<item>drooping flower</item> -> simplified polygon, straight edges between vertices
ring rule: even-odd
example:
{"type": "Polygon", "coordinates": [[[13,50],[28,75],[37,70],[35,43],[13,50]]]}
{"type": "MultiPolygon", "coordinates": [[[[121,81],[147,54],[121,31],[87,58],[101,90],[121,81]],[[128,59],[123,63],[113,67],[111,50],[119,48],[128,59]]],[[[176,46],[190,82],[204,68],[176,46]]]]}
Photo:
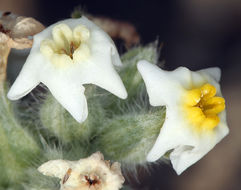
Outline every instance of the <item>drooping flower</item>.
{"type": "Polygon", "coordinates": [[[103,156],[100,152],[96,152],[89,157],[78,161],[56,160],[52,160],[45,163],[38,168],[41,173],[48,176],[56,177],[61,179],[60,184],[61,185],[60,190],[117,190],[121,188],[124,182],[124,178],[122,175],[119,162],[115,162],[111,165],[109,161],[105,161],[103,156]]]}
{"type": "Polygon", "coordinates": [[[143,60],[138,63],[138,69],[144,80],[149,97],[150,104],[153,106],[166,106],[166,116],[165,121],[161,129],[158,137],[154,145],[147,156],[147,161],[153,162],[157,160],[166,153],[170,153],[169,157],[174,168],[179,175],[187,168],[199,160],[206,154],[223,138],[228,134],[229,130],[227,126],[226,120],[225,101],[221,94],[219,82],[221,75],[219,68],[210,68],[201,70],[194,72],[184,67],[180,67],[173,71],[165,71],[154,65],[143,60]]]}
{"type": "Polygon", "coordinates": [[[82,84],[95,84],[109,91],[115,95],[123,99],[127,97],[127,93],[123,84],[113,65],[121,66],[121,62],[118,53],[114,44],[108,35],[93,23],[83,16],[78,19],[68,19],[52,25],[40,33],[34,36],[34,44],[23,68],[21,72],[8,93],[8,97],[12,100],[16,100],[26,95],[41,82],[47,86],[53,95],[72,116],[79,122],[83,122],[87,117],[88,111],[86,99],[84,93],[85,89],[82,84]]]}

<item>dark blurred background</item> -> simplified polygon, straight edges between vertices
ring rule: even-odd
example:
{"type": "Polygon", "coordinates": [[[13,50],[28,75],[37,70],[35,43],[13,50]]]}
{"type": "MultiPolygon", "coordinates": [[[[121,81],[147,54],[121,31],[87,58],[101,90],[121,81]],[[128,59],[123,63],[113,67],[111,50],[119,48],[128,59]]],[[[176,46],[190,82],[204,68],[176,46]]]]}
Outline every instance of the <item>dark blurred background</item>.
{"type": "MultiPolygon", "coordinates": [[[[177,176],[170,166],[163,164],[158,167],[155,165],[150,174],[139,168],[139,182],[130,181],[135,189],[152,190],[219,190],[241,190],[241,129],[240,125],[241,121],[241,61],[241,0],[185,0],[179,1],[165,0],[135,0],[114,0],[110,1],[104,0],[68,0],[64,1],[56,0],[0,0],[0,9],[6,11],[11,11],[19,15],[32,16],[47,26],[62,19],[68,18],[75,7],[80,5],[86,12],[96,16],[104,16],[132,23],[136,28],[141,38],[141,43],[146,44],[155,40],[158,38],[163,44],[160,60],[165,60],[165,69],[172,69],[182,65],[194,70],[200,69],[205,67],[216,66],[221,67],[222,71],[222,90],[227,103],[228,117],[228,121],[230,128],[230,134],[207,155],[203,159],[183,173],[181,176],[177,176]]],[[[124,45],[120,44],[120,51],[125,51],[124,45]]]]}

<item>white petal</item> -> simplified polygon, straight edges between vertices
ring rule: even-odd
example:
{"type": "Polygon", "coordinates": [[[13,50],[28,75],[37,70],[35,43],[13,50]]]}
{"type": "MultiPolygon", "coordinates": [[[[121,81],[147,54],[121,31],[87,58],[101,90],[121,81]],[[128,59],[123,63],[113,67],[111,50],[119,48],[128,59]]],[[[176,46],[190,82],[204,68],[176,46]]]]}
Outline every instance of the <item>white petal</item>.
{"type": "Polygon", "coordinates": [[[71,165],[68,161],[62,160],[53,160],[49,161],[41,165],[38,169],[38,171],[42,173],[44,175],[61,178],[63,178],[66,173],[70,167],[71,165]]]}
{"type": "Polygon", "coordinates": [[[81,17],[80,20],[81,18],[80,22],[92,30],[90,37],[90,44],[97,45],[98,45],[99,49],[98,47],[99,50],[103,50],[103,49],[107,44],[110,48],[111,46],[111,54],[112,64],[116,66],[122,66],[122,61],[121,63],[120,57],[113,41],[104,31],[95,24],[87,19],[86,17],[81,17]]]}
{"type": "Polygon", "coordinates": [[[219,113],[220,121],[219,125],[215,128],[213,132],[201,134],[194,133],[192,126],[182,118],[182,113],[177,110],[179,109],[172,106],[170,109],[167,105],[166,118],[159,135],[154,145],[150,151],[147,156],[147,161],[153,162],[159,159],[169,151],[173,151],[170,154],[170,159],[173,167],[179,176],[182,172],[195,163],[208,153],[216,144],[228,134],[229,130],[227,126],[226,119],[226,114],[224,110],[220,115],[219,113]]]}
{"type": "MultiPolygon", "coordinates": [[[[218,132],[215,132],[209,135],[205,134],[205,135],[196,134],[192,129],[192,128],[180,115],[179,111],[172,108],[171,110],[167,109],[165,122],[155,143],[153,147],[149,153],[148,152],[147,161],[153,162],[157,160],[163,156],[163,155],[169,151],[173,151],[170,154],[170,159],[173,166],[178,175],[179,175],[190,166],[199,160],[217,144],[226,134],[226,132],[222,133],[218,132]]],[[[221,130],[219,126],[217,126],[217,130],[221,130]]]]}
{"type": "Polygon", "coordinates": [[[105,51],[95,51],[91,54],[95,53],[89,61],[86,66],[82,68],[82,72],[81,81],[84,85],[89,83],[94,84],[112,93],[120,98],[124,99],[127,97],[127,93],[123,83],[117,72],[116,72],[112,63],[111,56],[111,51],[110,47],[106,48],[106,50],[105,49],[105,47],[102,47],[105,51]]]}
{"type": "Polygon", "coordinates": [[[203,146],[207,145],[208,147],[208,149],[195,148],[190,146],[185,146],[185,145],[175,148],[171,154],[170,155],[170,159],[173,167],[177,174],[180,175],[182,172],[195,163],[199,160],[205,155],[212,149],[214,145],[210,146],[210,144],[206,144],[204,145],[200,145],[203,146]]]}
{"type": "Polygon", "coordinates": [[[77,83],[77,84],[67,78],[61,78],[57,76],[53,76],[55,77],[49,77],[42,81],[49,89],[53,95],[59,102],[76,120],[81,123],[82,122],[87,118],[88,112],[87,102],[84,94],[85,88],[77,83]]]}
{"type": "Polygon", "coordinates": [[[100,67],[94,66],[91,68],[90,66],[87,71],[87,68],[85,73],[90,75],[86,77],[84,81],[86,81],[83,83],[91,83],[96,85],[112,93],[120,98],[125,99],[127,98],[127,93],[122,81],[119,76],[114,69],[114,67],[113,66],[107,67],[100,67]]]}
{"type": "Polygon", "coordinates": [[[167,106],[166,109],[166,116],[165,121],[160,131],[160,133],[154,145],[150,151],[147,156],[147,161],[152,162],[153,162],[161,158],[164,154],[173,149],[181,145],[193,146],[197,143],[198,139],[193,139],[193,134],[189,131],[190,127],[182,117],[179,112],[178,107],[171,107],[167,106]]]}
{"type": "Polygon", "coordinates": [[[216,128],[215,131],[216,129],[217,139],[217,143],[221,141],[225,136],[229,134],[229,130],[226,117],[226,110],[225,110],[218,115],[220,119],[220,123],[219,124],[216,128]]]}
{"type": "Polygon", "coordinates": [[[212,68],[203,69],[198,71],[198,72],[203,74],[207,74],[213,78],[215,80],[217,81],[215,82],[220,82],[221,76],[221,69],[217,67],[210,67],[212,68]]]}
{"type": "Polygon", "coordinates": [[[38,78],[38,72],[39,68],[43,61],[43,59],[41,55],[33,54],[27,58],[26,62],[21,71],[19,75],[12,86],[11,87],[8,93],[7,97],[12,100],[16,100],[21,98],[27,94],[35,88],[40,82],[38,78]]]}
{"type": "Polygon", "coordinates": [[[226,121],[226,112],[219,113],[220,121],[219,125],[215,128],[213,132],[209,132],[202,134],[198,134],[194,132],[192,126],[182,118],[182,113],[180,112],[172,106],[170,109],[167,105],[166,117],[165,121],[162,127],[159,135],[154,145],[150,151],[147,156],[147,161],[153,162],[159,159],[169,151],[173,151],[170,154],[170,159],[173,167],[179,176],[182,172],[195,163],[208,153],[216,144],[228,134],[229,130],[226,121]]]}
{"type": "MultiPolygon", "coordinates": [[[[89,83],[97,85],[107,90],[117,96],[123,99],[127,98],[127,93],[121,79],[118,74],[115,70],[113,65],[120,66],[122,65],[119,55],[113,42],[109,36],[105,32],[92,22],[85,17],[81,17],[77,22],[80,23],[90,29],[91,32],[89,41],[90,53],[90,59],[85,62],[79,64],[85,65],[79,69],[80,75],[79,73],[80,80],[82,84],[87,84],[89,83]]],[[[69,25],[72,27],[77,24],[76,18],[75,20],[67,20],[69,25]]]]}
{"type": "Polygon", "coordinates": [[[174,110],[167,109],[165,122],[155,143],[151,150],[148,154],[147,161],[152,162],[156,161],[169,151],[173,151],[170,154],[170,159],[173,167],[179,176],[184,170],[185,170],[199,160],[205,155],[224,137],[228,134],[228,128],[225,119],[225,112],[221,112],[220,118],[221,122],[215,129],[213,133],[201,135],[202,134],[196,134],[192,131],[192,127],[181,118],[180,115],[181,114],[174,110]]]}
{"type": "Polygon", "coordinates": [[[220,122],[218,126],[214,129],[213,133],[210,134],[206,134],[200,137],[201,138],[196,140],[198,140],[198,144],[195,145],[197,146],[191,146],[183,145],[176,148],[174,150],[170,155],[170,159],[173,166],[173,167],[179,176],[182,172],[195,163],[208,153],[216,144],[220,142],[220,140],[224,138],[229,132],[229,130],[226,121],[226,112],[224,111],[219,115],[220,119],[220,122]]]}
{"type": "Polygon", "coordinates": [[[190,89],[191,88],[193,84],[192,83],[192,76],[191,72],[192,73],[188,68],[184,67],[178,67],[178,68],[172,71],[168,72],[168,75],[170,75],[169,79],[175,80],[175,82],[177,82],[181,84],[183,88],[188,89],[190,89]]]}
{"type": "Polygon", "coordinates": [[[138,62],[137,66],[140,73],[141,74],[146,86],[147,91],[149,96],[150,104],[154,106],[166,105],[168,103],[176,103],[179,99],[183,89],[182,89],[181,85],[174,80],[169,76],[169,72],[165,71],[164,71],[155,65],[152,64],[144,60],[138,62]]]}
{"type": "Polygon", "coordinates": [[[114,41],[111,48],[111,57],[112,63],[113,65],[121,67],[123,65],[120,59],[120,57],[116,48],[114,44],[114,41]]]}
{"type": "Polygon", "coordinates": [[[103,43],[109,43],[111,46],[111,52],[113,63],[114,65],[118,66],[122,66],[122,62],[121,61],[117,50],[115,45],[113,41],[107,33],[105,32],[98,26],[86,18],[86,17],[83,16],[79,19],[81,19],[81,23],[94,30],[93,31],[91,34],[92,35],[91,40],[93,40],[92,43],[94,42],[98,44],[102,42],[103,43]]]}
{"type": "Polygon", "coordinates": [[[146,158],[148,162],[154,162],[161,158],[163,156],[170,150],[174,149],[177,145],[178,147],[178,142],[177,142],[174,140],[169,140],[174,138],[167,139],[169,138],[163,138],[163,135],[159,135],[154,145],[151,150],[148,154],[146,158]]]}

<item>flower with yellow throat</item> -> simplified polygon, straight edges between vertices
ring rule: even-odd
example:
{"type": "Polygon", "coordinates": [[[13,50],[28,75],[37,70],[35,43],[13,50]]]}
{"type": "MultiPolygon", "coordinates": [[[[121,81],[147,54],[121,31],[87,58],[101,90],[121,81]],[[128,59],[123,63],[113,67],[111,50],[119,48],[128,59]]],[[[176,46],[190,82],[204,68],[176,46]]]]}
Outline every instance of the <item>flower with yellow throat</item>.
{"type": "Polygon", "coordinates": [[[173,71],[165,71],[154,65],[143,60],[138,63],[138,69],[144,80],[149,97],[150,104],[153,106],[166,106],[166,118],[159,135],[154,145],[147,156],[147,161],[153,162],[157,160],[165,154],[171,151],[169,157],[173,166],[177,174],[181,174],[184,170],[199,160],[213,148],[221,139],[227,135],[229,131],[226,120],[225,101],[221,94],[219,82],[221,75],[219,68],[210,68],[201,70],[194,72],[184,67],[180,67],[173,71]]]}
{"type": "Polygon", "coordinates": [[[85,89],[83,85],[86,84],[94,84],[107,90],[124,100],[127,96],[127,92],[119,76],[115,70],[114,66],[122,66],[119,55],[113,42],[107,34],[97,26],[86,18],[83,16],[78,19],[70,19],[64,20],[50,26],[40,33],[34,36],[34,42],[31,51],[21,72],[8,93],[8,98],[12,100],[16,100],[26,95],[41,82],[47,86],[53,95],[60,103],[78,122],[83,122],[87,117],[88,113],[87,102],[84,93],[85,89]]]}

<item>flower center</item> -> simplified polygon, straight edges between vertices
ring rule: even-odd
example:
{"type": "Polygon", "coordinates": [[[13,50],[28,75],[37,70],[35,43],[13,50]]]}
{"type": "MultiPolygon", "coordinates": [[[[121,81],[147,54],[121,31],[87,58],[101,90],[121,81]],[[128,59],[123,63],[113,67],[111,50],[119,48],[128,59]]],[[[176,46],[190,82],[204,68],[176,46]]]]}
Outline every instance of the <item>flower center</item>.
{"type": "Polygon", "coordinates": [[[76,26],[72,31],[69,26],[65,24],[59,24],[54,27],[52,31],[52,35],[53,39],[46,39],[41,42],[40,49],[41,53],[46,57],[54,64],[58,66],[64,66],[68,65],[72,63],[78,63],[87,59],[90,55],[90,50],[88,45],[88,41],[90,37],[90,31],[84,25],[80,25],[76,26]]]}
{"type": "Polygon", "coordinates": [[[88,176],[86,175],[84,176],[87,183],[87,185],[92,186],[99,185],[100,183],[100,181],[98,177],[94,175],[95,176],[88,176]]]}
{"type": "Polygon", "coordinates": [[[216,96],[216,88],[210,84],[205,84],[199,88],[190,90],[188,91],[187,92],[185,96],[184,111],[190,123],[196,127],[196,129],[201,130],[206,129],[211,130],[215,128],[219,123],[220,119],[218,115],[221,112],[225,109],[225,102],[224,98],[216,96]]]}

